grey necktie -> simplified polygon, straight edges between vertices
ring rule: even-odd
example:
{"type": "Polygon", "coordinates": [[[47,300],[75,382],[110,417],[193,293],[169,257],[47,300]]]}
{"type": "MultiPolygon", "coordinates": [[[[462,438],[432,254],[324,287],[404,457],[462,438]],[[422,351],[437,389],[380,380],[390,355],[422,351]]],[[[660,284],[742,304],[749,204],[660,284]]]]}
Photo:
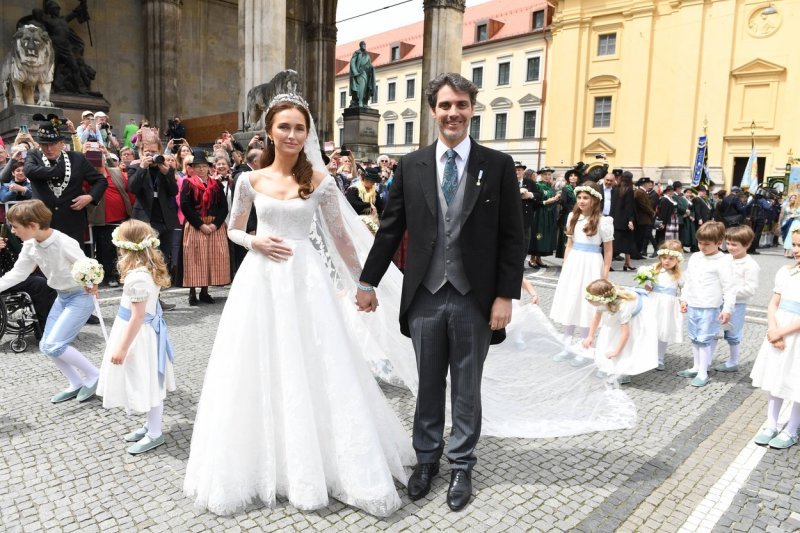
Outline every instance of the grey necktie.
{"type": "Polygon", "coordinates": [[[458,185],[457,172],[457,168],[455,159],[457,154],[454,149],[448,149],[446,153],[447,156],[447,160],[444,167],[442,185],[441,185],[444,197],[448,206],[449,206],[453,199],[458,185]]]}

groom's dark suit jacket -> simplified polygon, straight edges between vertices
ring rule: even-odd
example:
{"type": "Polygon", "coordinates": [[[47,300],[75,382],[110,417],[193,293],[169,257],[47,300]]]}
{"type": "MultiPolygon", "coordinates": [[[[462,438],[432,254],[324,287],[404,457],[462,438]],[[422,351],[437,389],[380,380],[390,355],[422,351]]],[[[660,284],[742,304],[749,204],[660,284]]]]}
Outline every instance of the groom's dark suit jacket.
{"type": "MultiPolygon", "coordinates": [[[[462,179],[466,180],[462,218],[461,244],[464,269],[472,290],[488,322],[495,297],[519,299],[524,261],[522,211],[518,182],[512,157],[482,146],[472,140],[466,171],[462,179]],[[480,184],[476,181],[482,170],[480,184]]],[[[437,167],[434,144],[402,157],[398,165],[375,240],[362,272],[361,281],[377,287],[405,233],[408,229],[408,245],[400,311],[401,332],[409,337],[408,309],[428,270],[437,236],[437,212],[439,208],[437,167]]],[[[492,344],[498,343],[505,339],[505,330],[493,331],[492,344]]]]}

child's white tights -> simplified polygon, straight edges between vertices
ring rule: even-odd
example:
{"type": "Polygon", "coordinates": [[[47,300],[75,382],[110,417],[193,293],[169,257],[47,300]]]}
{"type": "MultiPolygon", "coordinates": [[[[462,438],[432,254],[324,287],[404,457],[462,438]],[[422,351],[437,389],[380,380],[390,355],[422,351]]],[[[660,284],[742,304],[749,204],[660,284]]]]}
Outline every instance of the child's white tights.
{"type": "Polygon", "coordinates": [[[68,346],[64,352],[59,356],[53,358],[55,364],[68,380],[70,384],[70,389],[73,390],[85,386],[90,386],[94,384],[99,376],[99,371],[82,353],[72,346],[68,346]],[[85,377],[82,380],[76,370],[81,370],[85,377]]]}
{"type": "MultiPolygon", "coordinates": [[[[770,394],[768,401],[768,413],[767,426],[769,429],[778,430],[778,419],[783,402],[782,398],[776,397],[770,394]]],[[[796,435],[800,424],[800,403],[793,402],[789,421],[784,429],[789,435],[796,435]]]]}
{"type": "Polygon", "coordinates": [[[668,344],[667,342],[662,341],[658,341],[658,363],[660,364],[664,364],[665,360],[665,355],[668,344]]]}
{"type": "Polygon", "coordinates": [[[147,436],[154,439],[158,437],[162,434],[162,432],[163,400],[159,405],[151,408],[147,415],[146,423],[143,427],[146,431],[147,436]]]}

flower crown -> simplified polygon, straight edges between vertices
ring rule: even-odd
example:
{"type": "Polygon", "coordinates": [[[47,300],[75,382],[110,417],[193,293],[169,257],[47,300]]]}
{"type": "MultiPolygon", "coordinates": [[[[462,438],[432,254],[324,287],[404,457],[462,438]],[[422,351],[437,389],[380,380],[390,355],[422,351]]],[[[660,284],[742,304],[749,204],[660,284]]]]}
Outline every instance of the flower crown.
{"type": "Polygon", "coordinates": [[[302,107],[308,111],[309,107],[307,102],[299,95],[295,93],[283,93],[277,95],[270,101],[269,108],[271,108],[280,103],[285,102],[289,102],[302,107]]]}
{"type": "Polygon", "coordinates": [[[148,248],[160,246],[160,240],[154,235],[149,235],[140,242],[136,243],[129,241],[120,239],[119,230],[118,226],[112,233],[112,243],[118,248],[119,248],[131,251],[141,251],[148,248]]]}
{"type": "Polygon", "coordinates": [[[666,249],[661,249],[657,251],[657,256],[669,256],[677,258],[679,262],[683,261],[684,257],[683,253],[679,251],[665,248],[666,249]]]}
{"type": "Polygon", "coordinates": [[[592,187],[583,185],[584,186],[579,186],[574,189],[576,195],[581,192],[589,194],[593,196],[598,199],[602,200],[602,195],[596,190],[592,187]]]}
{"type": "Polygon", "coordinates": [[[616,290],[612,290],[609,294],[605,295],[595,295],[591,294],[588,290],[584,290],[584,297],[587,301],[596,302],[600,303],[605,304],[612,302],[617,299],[617,294],[616,290]]]}

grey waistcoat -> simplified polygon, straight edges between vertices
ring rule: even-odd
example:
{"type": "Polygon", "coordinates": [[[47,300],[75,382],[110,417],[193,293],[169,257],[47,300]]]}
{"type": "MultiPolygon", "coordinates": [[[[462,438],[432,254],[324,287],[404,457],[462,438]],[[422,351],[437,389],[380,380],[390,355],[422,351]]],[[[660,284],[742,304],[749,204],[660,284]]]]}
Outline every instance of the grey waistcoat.
{"type": "Polygon", "coordinates": [[[431,293],[435,293],[448,281],[462,294],[467,294],[471,288],[464,271],[462,259],[462,251],[460,247],[460,235],[462,223],[461,216],[463,210],[466,170],[459,181],[452,203],[448,207],[441,186],[437,186],[439,205],[437,212],[437,236],[429,268],[423,280],[423,284],[431,293]]]}

